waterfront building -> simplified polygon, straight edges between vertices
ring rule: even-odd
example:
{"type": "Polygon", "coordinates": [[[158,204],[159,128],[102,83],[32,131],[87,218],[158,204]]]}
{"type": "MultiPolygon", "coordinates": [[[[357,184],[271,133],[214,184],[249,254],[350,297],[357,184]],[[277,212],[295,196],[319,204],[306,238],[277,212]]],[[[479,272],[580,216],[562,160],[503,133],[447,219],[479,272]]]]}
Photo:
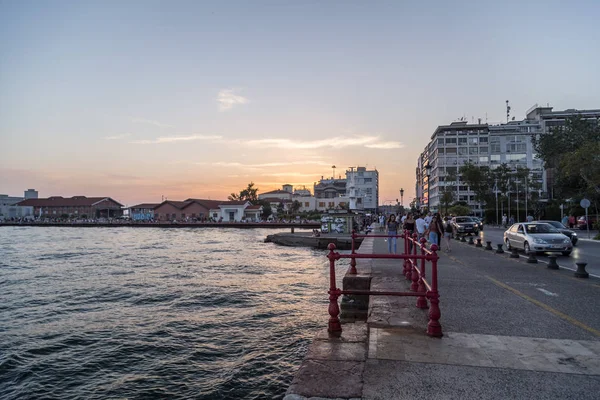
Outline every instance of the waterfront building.
{"type": "Polygon", "coordinates": [[[537,198],[547,198],[552,187],[551,171],[547,171],[533,148],[532,137],[549,131],[552,127],[564,125],[566,118],[579,115],[585,118],[600,119],[600,110],[577,110],[573,109],[553,112],[551,107],[540,107],[536,105],[528,110],[526,119],[494,125],[484,123],[470,124],[466,121],[459,121],[437,127],[417,161],[416,178],[417,207],[434,211],[440,211],[440,199],[444,189],[450,187],[454,194],[454,201],[466,202],[474,215],[483,216],[483,205],[475,200],[475,193],[461,180],[460,167],[468,162],[481,167],[497,168],[500,164],[507,164],[511,169],[527,168],[531,171],[528,180],[529,185],[539,187],[537,198]],[[457,177],[453,180],[447,179],[453,175],[457,177]]]}
{"type": "Polygon", "coordinates": [[[34,189],[27,189],[24,193],[24,199],[37,199],[38,197],[38,191],[37,191],[34,189]]]}
{"type": "Polygon", "coordinates": [[[291,188],[291,185],[286,185],[289,186],[289,190],[284,190],[280,189],[258,194],[258,199],[261,200],[265,200],[275,198],[282,200],[291,200],[293,195],[291,188]]]}
{"type": "Polygon", "coordinates": [[[367,170],[367,167],[351,167],[346,172],[346,191],[345,196],[349,198],[349,210],[363,210],[377,213],[379,200],[379,175],[377,170],[367,170]]]}
{"type": "Polygon", "coordinates": [[[160,205],[159,203],[144,203],[129,207],[129,215],[132,220],[137,221],[144,221],[153,220],[155,217],[154,209],[160,205]]]}
{"type": "Polygon", "coordinates": [[[109,197],[97,197],[75,196],[69,198],[65,198],[61,196],[54,196],[47,198],[33,198],[20,201],[17,205],[33,207],[35,217],[58,218],[67,214],[70,217],[93,218],[110,218],[119,217],[123,215],[122,204],[109,197]]]}

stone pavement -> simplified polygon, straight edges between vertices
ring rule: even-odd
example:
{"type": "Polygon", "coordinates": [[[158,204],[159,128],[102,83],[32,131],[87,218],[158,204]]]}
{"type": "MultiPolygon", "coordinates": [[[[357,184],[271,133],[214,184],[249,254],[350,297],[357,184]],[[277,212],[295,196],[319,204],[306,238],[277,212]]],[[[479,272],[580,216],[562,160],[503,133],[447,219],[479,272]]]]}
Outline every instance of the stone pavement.
{"type": "MultiPolygon", "coordinates": [[[[555,399],[559,398],[598,399],[600,389],[600,279],[583,280],[574,278],[571,271],[547,269],[543,264],[527,264],[523,259],[509,259],[508,254],[500,255],[453,240],[451,254],[440,252],[439,277],[441,320],[444,336],[441,340],[426,336],[427,311],[415,308],[416,297],[371,296],[368,323],[344,324],[342,338],[329,338],[325,329],[314,341],[307,357],[289,389],[285,400],[313,398],[412,399],[427,397],[437,399],[555,399]]],[[[366,268],[372,277],[371,290],[408,290],[409,284],[401,274],[401,260],[373,260],[365,264],[358,261],[357,269],[366,268]]],[[[363,242],[360,252],[388,252],[384,239],[369,238],[363,242]]]]}

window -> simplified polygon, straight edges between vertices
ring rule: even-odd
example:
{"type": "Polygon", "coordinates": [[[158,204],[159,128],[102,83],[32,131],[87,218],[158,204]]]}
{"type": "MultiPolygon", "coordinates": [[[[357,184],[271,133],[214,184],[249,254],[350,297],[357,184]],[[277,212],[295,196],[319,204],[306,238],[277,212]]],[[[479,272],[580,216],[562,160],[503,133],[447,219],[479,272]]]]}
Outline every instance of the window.
{"type": "Polygon", "coordinates": [[[366,188],[366,194],[372,194],[372,188],[366,188]]]}
{"type": "Polygon", "coordinates": [[[488,143],[488,137],[481,137],[479,138],[479,142],[480,144],[484,143],[488,143]]]}
{"type": "Polygon", "coordinates": [[[526,144],[524,143],[507,143],[506,148],[507,146],[507,152],[515,153],[516,152],[522,152],[520,153],[526,152],[526,144]]]}
{"type": "Polygon", "coordinates": [[[490,139],[490,151],[493,153],[500,153],[500,138],[496,137],[494,137],[490,139]]]}
{"type": "Polygon", "coordinates": [[[466,145],[467,143],[467,138],[458,138],[458,145],[466,145]]]}
{"type": "Polygon", "coordinates": [[[455,138],[446,138],[445,141],[447,145],[450,144],[455,144],[457,143],[457,139],[455,138]]]}
{"type": "Polygon", "coordinates": [[[478,144],[478,140],[475,136],[475,138],[469,138],[468,144],[469,143],[471,145],[476,145],[478,144]]]}
{"type": "Polygon", "coordinates": [[[486,156],[480,156],[479,158],[479,162],[482,163],[487,163],[488,161],[488,157],[486,156]]]}
{"type": "Polygon", "coordinates": [[[460,149],[459,147],[458,154],[461,155],[467,155],[468,153],[468,149],[465,147],[461,147],[460,149]]]}
{"type": "Polygon", "coordinates": [[[488,147],[486,146],[484,147],[480,147],[479,149],[479,153],[482,154],[487,154],[488,152],[488,147]]]}
{"type": "Polygon", "coordinates": [[[364,183],[370,183],[372,182],[372,178],[364,178],[364,183]]]}
{"type": "Polygon", "coordinates": [[[506,156],[506,160],[510,162],[511,161],[519,161],[526,160],[526,154],[507,154],[506,156]]]}
{"type": "Polygon", "coordinates": [[[328,205],[329,208],[331,208],[335,207],[335,202],[329,202],[328,205]]]}
{"type": "Polygon", "coordinates": [[[472,155],[477,155],[478,153],[478,147],[470,147],[469,150],[469,154],[472,155]]]}
{"type": "Polygon", "coordinates": [[[440,148],[439,150],[438,148],[438,154],[442,155],[445,154],[445,150],[444,148],[440,148]]]}
{"type": "Polygon", "coordinates": [[[319,202],[319,207],[324,208],[325,206],[325,202],[319,202]]]}
{"type": "Polygon", "coordinates": [[[308,208],[309,206],[309,202],[305,202],[304,205],[304,207],[308,208]]]}
{"type": "Polygon", "coordinates": [[[438,138],[437,141],[438,146],[440,146],[444,145],[444,139],[442,138],[438,138]]]}
{"type": "Polygon", "coordinates": [[[186,214],[184,213],[182,213],[181,216],[182,219],[185,219],[186,218],[186,214]]]}
{"type": "Polygon", "coordinates": [[[454,147],[450,148],[447,148],[446,150],[446,154],[457,154],[457,149],[454,147]]]}
{"type": "Polygon", "coordinates": [[[491,155],[490,158],[491,161],[494,162],[500,162],[501,158],[501,156],[499,155],[491,155]]]}

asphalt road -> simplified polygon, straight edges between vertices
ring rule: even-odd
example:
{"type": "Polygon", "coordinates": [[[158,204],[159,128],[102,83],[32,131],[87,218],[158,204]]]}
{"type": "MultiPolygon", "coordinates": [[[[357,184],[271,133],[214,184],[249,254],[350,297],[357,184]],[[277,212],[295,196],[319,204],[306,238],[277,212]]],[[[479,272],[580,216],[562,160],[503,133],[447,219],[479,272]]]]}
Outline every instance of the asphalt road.
{"type": "MultiPolygon", "coordinates": [[[[600,241],[594,241],[586,240],[587,236],[587,231],[576,231],[580,240],[577,243],[570,256],[563,256],[559,253],[555,253],[558,257],[557,262],[561,268],[577,270],[576,262],[587,262],[586,272],[600,278],[600,241]]],[[[483,245],[487,241],[492,241],[492,245],[495,250],[497,244],[503,243],[503,234],[506,229],[485,226],[483,231],[478,236],[482,238],[483,245]]],[[[547,255],[542,256],[537,256],[539,262],[549,262],[547,255]]],[[[522,253],[521,257],[526,257],[522,253]]],[[[592,238],[596,233],[594,231],[592,238]]],[[[502,247],[506,250],[506,246],[502,247]]]]}

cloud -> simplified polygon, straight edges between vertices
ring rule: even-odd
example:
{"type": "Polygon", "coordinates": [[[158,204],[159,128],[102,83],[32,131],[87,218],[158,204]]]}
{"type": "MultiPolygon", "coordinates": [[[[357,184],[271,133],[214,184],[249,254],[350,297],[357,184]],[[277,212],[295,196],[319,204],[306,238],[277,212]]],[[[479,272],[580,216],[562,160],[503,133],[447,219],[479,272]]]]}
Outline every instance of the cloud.
{"type": "Polygon", "coordinates": [[[260,174],[262,175],[260,176],[283,177],[317,177],[322,174],[318,173],[309,173],[289,172],[283,172],[281,173],[260,174]]]}
{"type": "Polygon", "coordinates": [[[223,112],[232,109],[235,105],[244,104],[248,103],[248,99],[242,96],[235,94],[235,89],[224,89],[219,91],[218,95],[217,100],[219,107],[219,111],[223,112]]]}
{"type": "Polygon", "coordinates": [[[159,137],[155,139],[151,140],[139,140],[129,142],[135,144],[156,144],[178,142],[185,141],[208,140],[218,140],[222,138],[221,136],[213,135],[191,135],[189,136],[171,136],[159,137]]]}
{"type": "Polygon", "coordinates": [[[151,120],[142,118],[133,118],[132,117],[131,122],[136,123],[148,124],[160,127],[175,127],[172,125],[166,124],[155,120],[151,120]]]}
{"type": "Polygon", "coordinates": [[[105,140],[117,140],[126,138],[132,135],[129,133],[123,133],[125,134],[110,136],[104,137],[105,140]]]}
{"type": "Polygon", "coordinates": [[[347,137],[340,136],[331,138],[309,141],[297,141],[289,139],[276,138],[268,139],[251,140],[244,142],[247,145],[255,147],[289,149],[315,149],[329,147],[340,148],[354,146],[363,146],[368,148],[381,149],[386,149],[401,148],[405,146],[400,142],[380,142],[378,136],[349,136],[347,137]]]}
{"type": "Polygon", "coordinates": [[[308,160],[306,161],[284,162],[258,163],[259,164],[245,164],[237,162],[199,162],[194,164],[199,165],[206,165],[220,167],[229,167],[251,169],[255,169],[268,168],[288,166],[301,165],[311,165],[328,166],[328,167],[332,164],[320,161],[312,161],[308,160]]]}

